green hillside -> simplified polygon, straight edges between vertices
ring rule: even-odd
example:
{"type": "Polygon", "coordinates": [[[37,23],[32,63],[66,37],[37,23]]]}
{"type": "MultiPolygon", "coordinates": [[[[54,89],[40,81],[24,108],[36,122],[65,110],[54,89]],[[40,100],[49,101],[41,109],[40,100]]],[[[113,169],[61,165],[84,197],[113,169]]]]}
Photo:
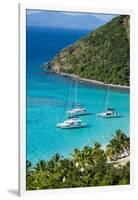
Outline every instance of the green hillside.
{"type": "Polygon", "coordinates": [[[122,15],[115,18],[106,24],[102,26],[95,31],[90,33],[73,44],[65,48],[48,63],[45,67],[59,73],[64,72],[70,74],[75,74],[81,77],[94,80],[102,81],[105,83],[109,83],[123,85],[129,85],[129,76],[130,72],[129,53],[130,49],[129,42],[129,34],[130,30],[129,25],[129,16],[125,15],[122,15]]]}

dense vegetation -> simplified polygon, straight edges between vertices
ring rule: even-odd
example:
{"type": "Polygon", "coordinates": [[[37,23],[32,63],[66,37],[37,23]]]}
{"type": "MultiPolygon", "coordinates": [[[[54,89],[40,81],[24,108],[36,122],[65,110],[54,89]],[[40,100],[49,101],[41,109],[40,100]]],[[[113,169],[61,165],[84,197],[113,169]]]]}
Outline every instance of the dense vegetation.
{"type": "Polygon", "coordinates": [[[26,180],[27,190],[33,190],[48,189],[59,188],[82,187],[98,186],[115,185],[124,185],[130,183],[130,164],[128,161],[125,165],[117,164],[118,159],[129,155],[130,143],[129,138],[123,133],[119,130],[117,130],[115,135],[111,141],[110,141],[105,150],[102,149],[100,143],[95,143],[94,147],[85,146],[82,150],[74,149],[73,153],[71,158],[63,158],[58,154],[54,155],[52,159],[48,161],[41,160],[34,166],[32,166],[30,161],[27,160],[26,165],[26,180]]]}
{"type": "Polygon", "coordinates": [[[101,81],[105,83],[109,83],[123,85],[129,85],[129,76],[130,72],[129,53],[130,49],[129,42],[129,31],[130,33],[129,24],[129,16],[125,15],[121,15],[111,20],[111,21],[97,29],[96,31],[90,33],[86,36],[77,41],[76,43],[65,48],[57,55],[56,55],[54,59],[48,63],[45,67],[51,69],[56,72],[60,73],[61,72],[78,75],[80,77],[101,81]]]}

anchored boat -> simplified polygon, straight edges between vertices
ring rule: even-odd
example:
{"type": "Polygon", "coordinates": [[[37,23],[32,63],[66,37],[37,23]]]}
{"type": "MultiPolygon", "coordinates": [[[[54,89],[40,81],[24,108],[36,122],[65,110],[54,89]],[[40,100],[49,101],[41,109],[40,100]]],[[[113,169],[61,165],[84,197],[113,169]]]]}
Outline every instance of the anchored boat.
{"type": "MultiPolygon", "coordinates": [[[[77,92],[78,86],[77,81],[76,79],[75,92],[75,96],[74,105],[71,109],[67,110],[66,114],[67,114],[69,118],[72,117],[76,117],[84,115],[86,115],[91,114],[87,112],[86,108],[79,104],[77,104],[77,100],[78,96],[77,92]]],[[[70,106],[70,102],[71,94],[70,92],[69,104],[70,106]]]]}
{"type": "Polygon", "coordinates": [[[71,118],[67,120],[66,119],[63,123],[59,123],[55,126],[58,128],[66,129],[77,128],[81,128],[86,126],[87,124],[88,123],[83,123],[82,120],[81,120],[77,118],[71,118]]]}
{"type": "Polygon", "coordinates": [[[81,105],[76,105],[76,107],[72,109],[67,111],[68,118],[69,117],[75,117],[83,115],[88,115],[89,114],[86,109],[87,108],[85,108],[81,105]]]}
{"type": "Polygon", "coordinates": [[[106,118],[116,118],[121,116],[115,111],[115,108],[108,108],[108,104],[109,92],[109,87],[108,85],[107,95],[106,96],[105,107],[105,111],[97,114],[97,117],[106,118]]]}
{"type": "Polygon", "coordinates": [[[108,108],[105,112],[99,113],[97,115],[98,117],[107,118],[113,118],[120,117],[120,115],[116,112],[114,108],[108,108]]]}

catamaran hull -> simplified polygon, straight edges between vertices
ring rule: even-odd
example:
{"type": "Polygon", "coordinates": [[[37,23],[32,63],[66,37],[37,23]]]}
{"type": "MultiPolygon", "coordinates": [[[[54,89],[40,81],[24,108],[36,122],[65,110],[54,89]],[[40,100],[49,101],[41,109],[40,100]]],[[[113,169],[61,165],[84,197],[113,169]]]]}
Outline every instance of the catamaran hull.
{"type": "Polygon", "coordinates": [[[90,113],[86,112],[84,113],[80,113],[68,114],[69,119],[70,118],[73,117],[77,117],[81,116],[90,115],[90,113]]]}
{"type": "Polygon", "coordinates": [[[121,116],[119,115],[107,115],[101,114],[97,114],[97,117],[106,119],[111,118],[117,118],[121,116]]]}
{"type": "Polygon", "coordinates": [[[87,123],[84,123],[80,125],[68,125],[70,126],[66,125],[60,125],[60,124],[55,127],[63,129],[69,129],[82,128],[87,126],[87,123]]]}

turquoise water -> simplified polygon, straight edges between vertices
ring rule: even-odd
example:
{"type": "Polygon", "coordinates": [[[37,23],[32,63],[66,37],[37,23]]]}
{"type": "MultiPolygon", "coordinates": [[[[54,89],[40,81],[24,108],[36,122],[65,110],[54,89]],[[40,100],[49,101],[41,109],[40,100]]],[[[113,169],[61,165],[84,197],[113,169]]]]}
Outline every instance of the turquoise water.
{"type": "Polygon", "coordinates": [[[84,121],[88,123],[88,127],[77,129],[71,129],[65,130],[56,128],[57,123],[66,119],[65,111],[67,108],[70,86],[74,80],[54,74],[46,74],[41,66],[46,61],[50,59],[61,49],[68,44],[75,41],[87,33],[84,31],[80,32],[67,30],[49,30],[29,29],[28,27],[27,34],[27,106],[27,159],[31,160],[34,163],[41,159],[50,159],[55,153],[59,153],[67,158],[75,147],[82,149],[86,145],[92,146],[96,141],[105,146],[115,133],[116,129],[120,129],[129,136],[129,93],[110,89],[109,98],[109,106],[116,108],[122,117],[111,119],[99,119],[96,117],[96,113],[103,111],[105,96],[107,89],[90,85],[82,82],[78,82],[78,97],[79,103],[84,105],[91,114],[91,115],[79,117],[84,121]]]}

